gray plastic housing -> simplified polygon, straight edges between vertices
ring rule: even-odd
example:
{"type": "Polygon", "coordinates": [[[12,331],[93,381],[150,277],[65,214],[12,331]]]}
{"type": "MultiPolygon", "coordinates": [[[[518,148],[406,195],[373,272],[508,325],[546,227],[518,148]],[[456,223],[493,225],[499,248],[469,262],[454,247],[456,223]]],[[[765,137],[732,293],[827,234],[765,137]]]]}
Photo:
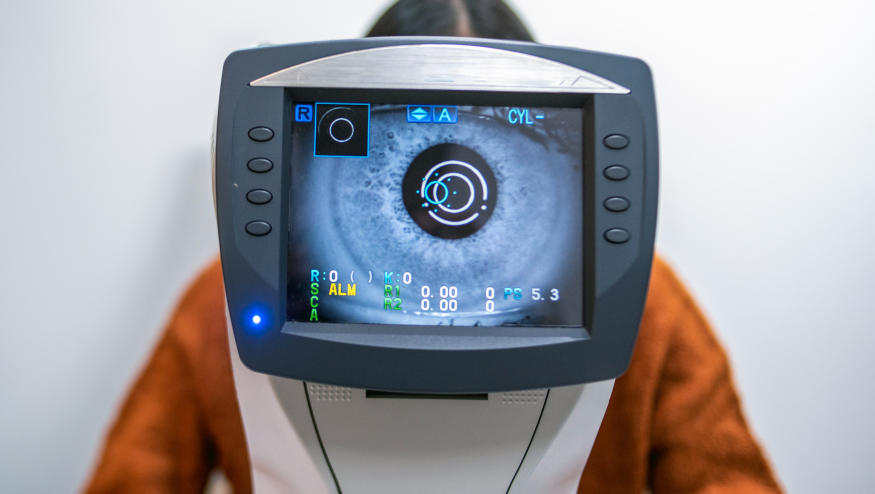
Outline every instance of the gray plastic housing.
{"type": "Polygon", "coordinates": [[[646,296],[652,260],[657,208],[658,170],[658,138],[652,76],[645,62],[634,58],[538,44],[478,39],[423,37],[400,37],[332,41],[267,47],[237,51],[227,57],[223,69],[216,129],[214,183],[221,256],[228,310],[241,362],[254,371],[313,382],[384,391],[423,393],[480,393],[554,387],[616,378],[626,370],[632,354],[646,296]],[[293,101],[408,102],[422,104],[449,104],[580,107],[584,108],[583,252],[569,253],[584,259],[584,328],[419,326],[287,322],[286,318],[291,121],[293,101]],[[449,82],[446,88],[359,88],[353,78],[343,87],[260,87],[249,83],[292,66],[349,52],[391,46],[432,44],[477,46],[522,53],[581,69],[629,89],[626,94],[603,94],[574,91],[496,91],[454,88],[449,82]],[[629,199],[630,208],[618,214],[603,207],[604,200],[615,195],[629,199]],[[269,190],[275,199],[268,204],[254,205],[245,199],[251,189],[269,190]],[[264,236],[249,235],[244,228],[250,221],[267,221],[273,228],[264,236]],[[273,138],[262,143],[249,138],[249,129],[263,126],[274,130],[273,138]],[[254,158],[268,158],[275,165],[267,172],[255,173],[246,166],[254,158]],[[622,228],[630,233],[628,242],[616,244],[605,239],[606,230],[622,228]],[[630,170],[623,181],[606,178],[604,168],[619,164],[630,170]],[[603,140],[615,133],[629,137],[628,147],[612,150],[603,140]],[[248,323],[256,312],[263,318],[257,329],[248,323]]]}

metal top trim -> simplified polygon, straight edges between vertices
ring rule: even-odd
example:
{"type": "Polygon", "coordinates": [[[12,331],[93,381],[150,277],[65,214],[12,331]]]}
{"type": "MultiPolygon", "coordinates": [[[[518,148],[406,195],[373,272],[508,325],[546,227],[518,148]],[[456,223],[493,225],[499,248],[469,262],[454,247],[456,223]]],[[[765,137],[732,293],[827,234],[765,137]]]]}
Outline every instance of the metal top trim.
{"type": "Polygon", "coordinates": [[[630,90],[614,82],[575,67],[537,56],[501,49],[472,45],[444,44],[417,44],[381,47],[347,52],[313,60],[273,72],[250,82],[251,87],[272,87],[456,90],[555,93],[614,94],[629,94],[630,90]]]}

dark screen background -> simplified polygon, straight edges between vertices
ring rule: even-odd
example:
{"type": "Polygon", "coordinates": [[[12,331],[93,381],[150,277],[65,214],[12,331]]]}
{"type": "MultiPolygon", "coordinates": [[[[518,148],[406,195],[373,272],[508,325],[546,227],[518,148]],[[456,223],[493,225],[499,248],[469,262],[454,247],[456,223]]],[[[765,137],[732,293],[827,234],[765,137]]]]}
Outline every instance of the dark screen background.
{"type": "MultiPolygon", "coordinates": [[[[456,123],[410,122],[408,105],[371,105],[367,124],[351,118],[358,132],[368,125],[367,157],[314,157],[315,129],[319,129],[320,121],[295,123],[292,136],[289,242],[288,318],[294,321],[434,325],[475,325],[582,326],[583,316],[582,227],[582,112],[580,108],[525,108],[458,106],[456,123]],[[459,238],[443,238],[427,231],[415,221],[404,200],[403,180],[412,163],[427,150],[446,143],[461,146],[481,157],[494,177],[492,213],[476,231],[459,238]]],[[[423,201],[424,210],[443,214],[435,203],[457,189],[465,199],[465,190],[430,184],[431,202],[423,201]]],[[[467,187],[464,177],[454,176],[444,183],[467,187]]],[[[345,121],[334,127],[336,135],[350,131],[345,121]]],[[[448,198],[444,210],[462,207],[464,200],[453,206],[448,198]]],[[[327,127],[323,119],[321,139],[327,127]]]]}

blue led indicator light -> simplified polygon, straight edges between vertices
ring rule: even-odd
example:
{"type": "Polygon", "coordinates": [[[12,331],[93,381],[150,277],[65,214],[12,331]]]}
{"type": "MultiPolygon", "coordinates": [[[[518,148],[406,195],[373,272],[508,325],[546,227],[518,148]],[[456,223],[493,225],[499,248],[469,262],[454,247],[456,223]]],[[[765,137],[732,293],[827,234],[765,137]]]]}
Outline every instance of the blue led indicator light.
{"type": "Polygon", "coordinates": [[[243,326],[251,334],[261,334],[272,328],[272,321],[271,310],[267,307],[260,303],[254,304],[245,309],[242,314],[242,320],[243,326]]]}

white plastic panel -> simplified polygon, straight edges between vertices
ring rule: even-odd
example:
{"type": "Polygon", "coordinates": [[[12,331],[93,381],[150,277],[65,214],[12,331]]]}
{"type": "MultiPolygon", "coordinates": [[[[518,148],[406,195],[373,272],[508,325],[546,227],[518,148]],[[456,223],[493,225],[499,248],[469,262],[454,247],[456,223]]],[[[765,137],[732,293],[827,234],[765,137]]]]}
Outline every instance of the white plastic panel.
{"type": "Polygon", "coordinates": [[[489,394],[487,400],[403,398],[367,398],[365,390],[308,384],[313,412],[327,454],[344,494],[493,494],[505,494],[532,438],[547,394],[545,390],[511,393],[489,394]]]}
{"type": "Polygon", "coordinates": [[[525,460],[509,494],[533,493],[568,494],[576,493],[582,472],[592,448],[611,396],[614,383],[612,379],[590,384],[552,388],[537,431],[525,460]]]}

